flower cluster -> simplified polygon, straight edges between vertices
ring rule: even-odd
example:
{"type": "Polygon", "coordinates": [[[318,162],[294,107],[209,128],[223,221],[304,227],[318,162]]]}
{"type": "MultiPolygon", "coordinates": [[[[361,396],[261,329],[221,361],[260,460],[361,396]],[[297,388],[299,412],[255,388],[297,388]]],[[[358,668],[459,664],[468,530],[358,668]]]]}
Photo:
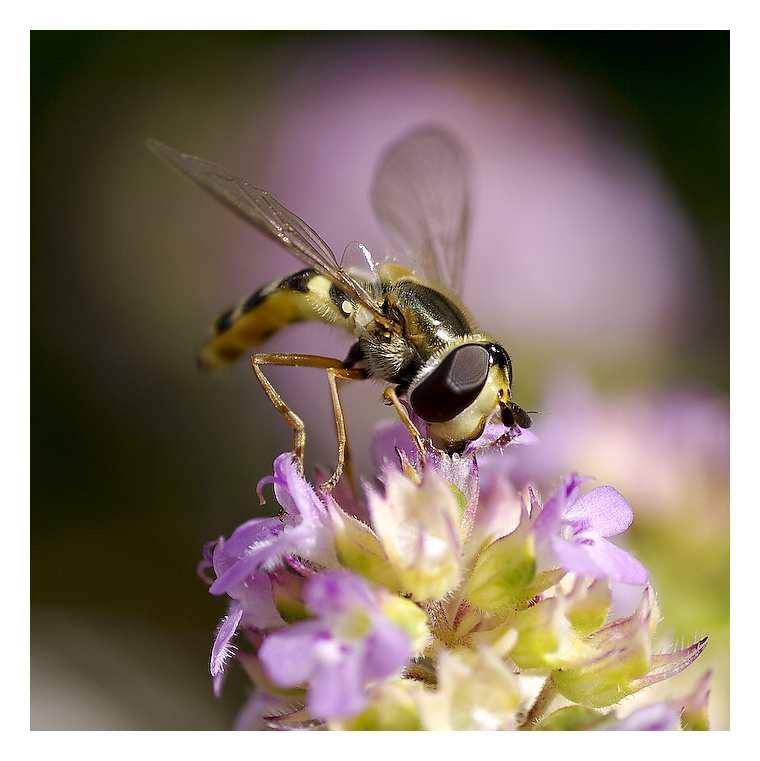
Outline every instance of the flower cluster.
{"type": "MultiPolygon", "coordinates": [[[[706,728],[707,676],[682,700],[652,703],[621,716],[615,706],[624,698],[682,671],[704,651],[706,637],[679,651],[657,654],[652,641],[660,614],[647,570],[635,558],[607,539],[628,528],[634,515],[624,497],[610,486],[593,487],[575,473],[561,479],[552,495],[543,500],[532,486],[514,486],[493,447],[478,463],[477,452],[491,441],[505,442],[504,431],[490,429],[461,455],[448,456],[431,448],[420,458],[400,425],[383,427],[373,444],[379,475],[358,499],[343,486],[328,494],[308,483],[290,452],[277,457],[273,476],[261,480],[258,490],[271,483],[281,509],[278,517],[254,519],[205,547],[201,572],[213,571],[210,593],[231,598],[212,650],[211,671],[218,694],[226,665],[233,652],[256,687],[237,724],[242,728],[359,730],[662,729],[706,728]],[[238,652],[231,642],[235,635],[246,644],[238,652]]],[[[508,445],[533,443],[532,433],[517,430],[508,445]]]]}

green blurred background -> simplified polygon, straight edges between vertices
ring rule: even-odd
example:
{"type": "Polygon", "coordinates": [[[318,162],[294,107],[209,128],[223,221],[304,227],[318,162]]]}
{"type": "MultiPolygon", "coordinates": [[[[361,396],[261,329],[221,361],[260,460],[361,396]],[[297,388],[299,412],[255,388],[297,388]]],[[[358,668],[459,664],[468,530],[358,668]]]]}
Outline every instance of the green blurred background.
{"type": "MultiPolygon", "coordinates": [[[[32,728],[103,729],[225,729],[244,700],[245,682],[233,668],[222,699],[214,699],[206,666],[215,627],[225,608],[194,574],[202,545],[259,512],[254,486],[290,442],[289,429],[267,403],[245,363],[218,380],[197,374],[193,355],[213,315],[271,279],[298,268],[293,261],[174,175],[144,147],[148,136],[217,162],[267,189],[312,225],[337,250],[351,239],[372,236],[368,196],[372,168],[386,144],[422,120],[441,120],[473,146],[483,183],[473,182],[477,259],[468,275],[469,305],[513,353],[523,407],[546,409],[541,389],[570,367],[612,406],[620,396],[635,407],[627,433],[646,450],[664,414],[652,404],[637,431],[637,409],[680,388],[698,386],[727,427],[729,247],[729,36],[727,32],[286,33],[280,32],[31,32],[31,211],[32,489],[31,540],[32,728]],[[596,176],[635,177],[655,190],[642,214],[655,235],[673,220],[677,253],[660,276],[656,252],[617,278],[604,256],[581,263],[559,248],[546,260],[507,249],[523,184],[499,197],[501,177],[542,177],[535,156],[552,156],[567,144],[575,166],[593,162],[596,176]],[[609,314],[576,312],[581,290],[595,274],[613,283],[636,275],[637,303],[663,282],[674,284],[631,322],[631,343],[593,331],[609,314]],[[569,293],[556,290],[551,277],[562,266],[582,275],[569,293]],[[500,131],[502,121],[525,141],[516,160],[500,131]],[[552,304],[566,325],[553,333],[552,304]],[[529,146],[536,124],[551,126],[529,146]]],[[[653,572],[669,633],[675,640],[708,630],[714,640],[678,697],[709,663],[715,666],[713,722],[717,729],[728,727],[728,508],[727,441],[718,437],[715,473],[697,498],[678,492],[671,514],[638,512],[632,539],[637,553],[653,572]],[[693,530],[708,514],[709,538],[693,530]]],[[[271,373],[291,401],[301,398],[310,433],[307,464],[335,456],[326,385],[319,376],[271,373]]],[[[347,343],[308,325],[271,347],[342,355],[347,343]]],[[[377,419],[387,414],[365,389],[350,389],[346,391],[349,424],[365,432],[364,407],[377,419]]],[[[605,467],[580,453],[585,470],[602,479],[605,467]]],[[[548,193],[561,193],[547,166],[548,193]]],[[[539,211],[543,196],[531,186],[539,211]]]]}

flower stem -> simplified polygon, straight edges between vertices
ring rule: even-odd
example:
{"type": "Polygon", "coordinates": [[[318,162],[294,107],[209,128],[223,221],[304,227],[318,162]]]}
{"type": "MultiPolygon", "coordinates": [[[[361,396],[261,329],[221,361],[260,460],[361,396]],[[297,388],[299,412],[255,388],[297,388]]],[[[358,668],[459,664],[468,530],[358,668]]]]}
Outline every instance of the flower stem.
{"type": "Polygon", "coordinates": [[[558,693],[551,675],[549,675],[543,685],[532,706],[522,722],[517,728],[519,730],[531,730],[538,721],[547,711],[550,705],[558,693]]]}

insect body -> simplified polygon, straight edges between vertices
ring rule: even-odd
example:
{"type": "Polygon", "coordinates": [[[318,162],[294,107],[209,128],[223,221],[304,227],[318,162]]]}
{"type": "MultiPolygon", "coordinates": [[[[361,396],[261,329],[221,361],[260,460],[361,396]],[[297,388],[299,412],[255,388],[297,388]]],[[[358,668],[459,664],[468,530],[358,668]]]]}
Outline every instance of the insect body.
{"type": "Polygon", "coordinates": [[[361,244],[353,243],[346,250],[365,262],[362,270],[344,268],[323,240],[306,224],[267,194],[208,161],[178,153],[154,141],[150,145],[161,157],[240,216],[277,240],[309,267],[259,289],[217,318],[212,336],[200,353],[199,363],[208,369],[223,366],[256,346],[282,327],[301,320],[318,320],[348,330],[356,339],[344,361],[309,355],[253,355],[253,367],[271,400],[290,421],[296,433],[296,451],[302,458],[303,424],[287,407],[260,371],[261,364],[285,364],[326,368],[331,385],[340,445],[337,469],[326,487],[334,486],[342,470],[345,447],[345,433],[334,379],[371,377],[388,384],[384,397],[395,406],[422,451],[422,442],[399,399],[404,399],[424,422],[433,443],[453,453],[480,436],[488,420],[496,414],[507,428],[531,426],[530,415],[511,400],[512,366],[506,350],[478,329],[456,295],[463,271],[467,220],[467,182],[465,157],[457,142],[441,130],[430,129],[416,132],[390,149],[382,160],[373,187],[373,205],[388,234],[411,263],[409,267],[390,262],[378,264],[361,244]]]}

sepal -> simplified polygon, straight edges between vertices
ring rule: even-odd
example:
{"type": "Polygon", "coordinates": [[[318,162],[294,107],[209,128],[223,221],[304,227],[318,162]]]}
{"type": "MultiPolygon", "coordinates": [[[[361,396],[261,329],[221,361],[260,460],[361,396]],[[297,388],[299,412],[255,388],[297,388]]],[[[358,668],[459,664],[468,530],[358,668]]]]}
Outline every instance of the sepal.
{"type": "Polygon", "coordinates": [[[479,555],[469,577],[465,590],[465,595],[474,607],[487,612],[499,612],[514,606],[530,597],[530,593],[526,591],[535,578],[536,570],[536,562],[533,537],[528,528],[522,525],[513,532],[490,543],[479,555]]]}

